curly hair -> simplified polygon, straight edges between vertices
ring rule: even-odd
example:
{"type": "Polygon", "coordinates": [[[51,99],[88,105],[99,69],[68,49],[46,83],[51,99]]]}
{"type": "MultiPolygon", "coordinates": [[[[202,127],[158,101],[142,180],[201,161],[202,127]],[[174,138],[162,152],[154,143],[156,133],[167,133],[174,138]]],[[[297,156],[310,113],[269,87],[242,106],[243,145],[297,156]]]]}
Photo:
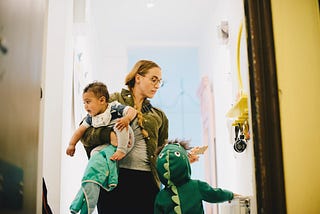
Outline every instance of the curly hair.
{"type": "Polygon", "coordinates": [[[109,101],[109,93],[107,87],[104,83],[96,81],[89,84],[84,88],[83,93],[89,92],[93,92],[94,95],[98,98],[103,97],[101,96],[105,97],[107,102],[109,101]]]}

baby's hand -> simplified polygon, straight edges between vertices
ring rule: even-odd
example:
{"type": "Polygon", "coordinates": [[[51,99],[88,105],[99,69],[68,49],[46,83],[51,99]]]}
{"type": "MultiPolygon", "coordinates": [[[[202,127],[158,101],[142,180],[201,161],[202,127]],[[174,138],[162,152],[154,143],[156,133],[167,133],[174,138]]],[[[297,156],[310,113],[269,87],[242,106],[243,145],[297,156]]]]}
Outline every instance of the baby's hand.
{"type": "Polygon", "coordinates": [[[66,154],[72,157],[73,155],[74,157],[75,151],[75,145],[69,145],[66,150],[66,154]]]}
{"type": "Polygon", "coordinates": [[[122,152],[117,150],[110,158],[110,160],[120,160],[125,157],[125,153],[122,152]]]}

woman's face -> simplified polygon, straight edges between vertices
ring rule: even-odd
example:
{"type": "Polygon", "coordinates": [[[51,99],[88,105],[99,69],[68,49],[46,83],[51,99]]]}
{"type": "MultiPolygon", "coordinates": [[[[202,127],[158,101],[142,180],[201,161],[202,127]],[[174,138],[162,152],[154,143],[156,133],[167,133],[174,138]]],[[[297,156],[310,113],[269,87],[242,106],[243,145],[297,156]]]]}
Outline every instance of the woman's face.
{"type": "Polygon", "coordinates": [[[149,70],[145,75],[141,75],[137,74],[136,77],[136,82],[135,86],[137,90],[137,93],[140,93],[141,96],[145,98],[153,98],[157,91],[161,86],[162,82],[162,73],[160,68],[156,67],[150,69],[149,70]]]}

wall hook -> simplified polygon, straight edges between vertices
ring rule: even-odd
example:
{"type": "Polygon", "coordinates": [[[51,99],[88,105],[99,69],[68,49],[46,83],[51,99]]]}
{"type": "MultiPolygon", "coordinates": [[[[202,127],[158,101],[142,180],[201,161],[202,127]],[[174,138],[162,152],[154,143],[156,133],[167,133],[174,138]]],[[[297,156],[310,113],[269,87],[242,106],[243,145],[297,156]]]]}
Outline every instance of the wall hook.
{"type": "Polygon", "coordinates": [[[5,43],[3,38],[0,37],[0,49],[3,54],[6,54],[8,52],[8,48],[3,44],[5,43]]]}

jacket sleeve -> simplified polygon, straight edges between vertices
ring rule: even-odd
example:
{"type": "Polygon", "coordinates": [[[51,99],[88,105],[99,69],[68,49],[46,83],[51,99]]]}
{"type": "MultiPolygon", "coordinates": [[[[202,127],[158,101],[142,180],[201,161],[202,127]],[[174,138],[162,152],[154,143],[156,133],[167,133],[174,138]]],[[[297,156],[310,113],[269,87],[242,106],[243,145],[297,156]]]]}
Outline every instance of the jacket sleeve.
{"type": "Polygon", "coordinates": [[[124,103],[120,101],[120,98],[121,96],[119,92],[115,92],[115,93],[110,94],[109,102],[117,101],[121,103],[124,103]]]}
{"type": "Polygon", "coordinates": [[[159,129],[158,138],[158,146],[161,146],[165,144],[165,142],[168,138],[168,130],[169,122],[167,117],[161,110],[162,118],[162,124],[159,129]]]}

